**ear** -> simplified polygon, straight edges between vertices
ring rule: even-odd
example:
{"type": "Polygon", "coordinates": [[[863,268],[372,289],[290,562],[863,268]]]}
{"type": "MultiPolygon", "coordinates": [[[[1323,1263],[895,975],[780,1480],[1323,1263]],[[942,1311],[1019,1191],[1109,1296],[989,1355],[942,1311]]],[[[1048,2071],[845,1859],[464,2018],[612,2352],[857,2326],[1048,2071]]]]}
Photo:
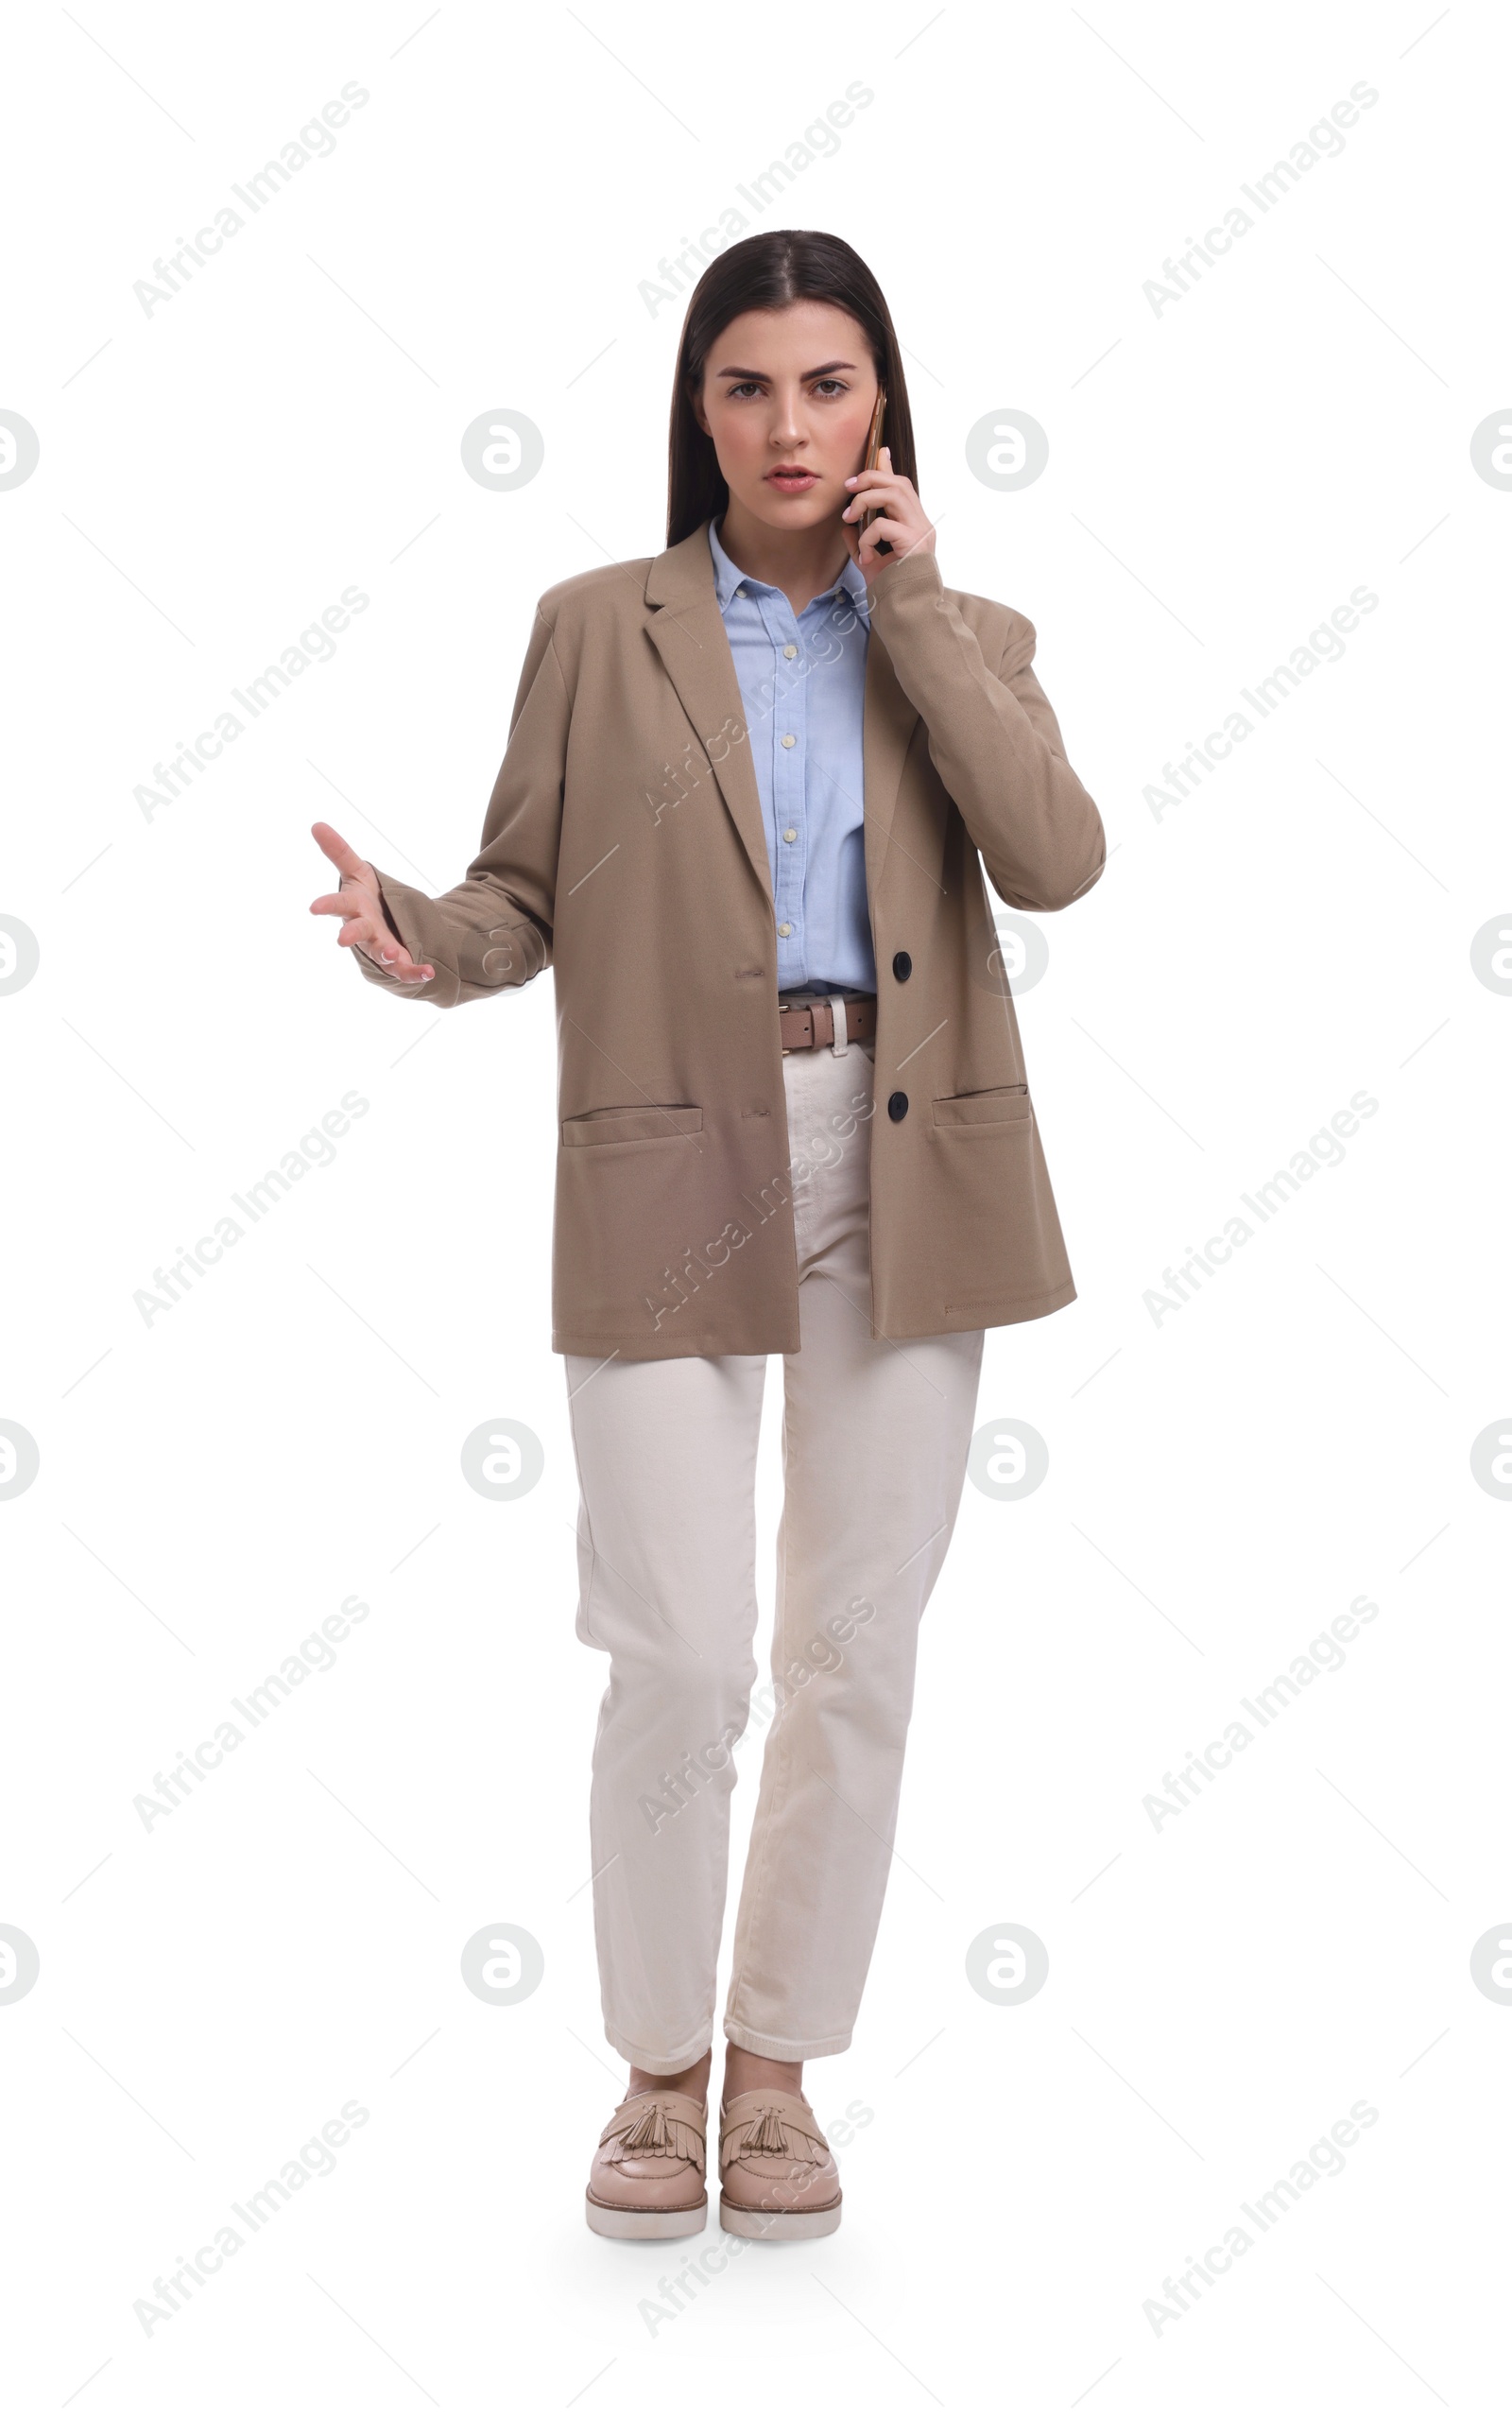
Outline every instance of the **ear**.
{"type": "Polygon", "coordinates": [[[704,408],[701,392],[695,391],[691,397],[692,409],[696,422],[701,431],[706,435],[712,434],[704,408]]]}

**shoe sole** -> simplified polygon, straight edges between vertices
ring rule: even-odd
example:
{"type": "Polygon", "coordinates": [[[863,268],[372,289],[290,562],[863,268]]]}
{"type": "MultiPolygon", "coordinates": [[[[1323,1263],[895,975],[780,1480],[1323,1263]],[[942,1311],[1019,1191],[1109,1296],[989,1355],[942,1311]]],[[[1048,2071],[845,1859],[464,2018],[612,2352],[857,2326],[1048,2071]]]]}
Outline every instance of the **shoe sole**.
{"type": "Polygon", "coordinates": [[[586,2198],[586,2215],[589,2227],[600,2236],[616,2238],[668,2239],[695,2235],[705,2230],[708,2205],[707,2192],[696,2205],[674,2208],[637,2208],[614,2205],[596,2201],[590,2192],[586,2198]]]}
{"type": "Polygon", "coordinates": [[[735,2236],[762,2240],[784,2240],[816,2238],[833,2233],[840,2226],[842,2207],[840,2197],[829,2206],[807,2210],[769,2211],[735,2204],[722,2194],[719,2206],[720,2228],[735,2236]]]}

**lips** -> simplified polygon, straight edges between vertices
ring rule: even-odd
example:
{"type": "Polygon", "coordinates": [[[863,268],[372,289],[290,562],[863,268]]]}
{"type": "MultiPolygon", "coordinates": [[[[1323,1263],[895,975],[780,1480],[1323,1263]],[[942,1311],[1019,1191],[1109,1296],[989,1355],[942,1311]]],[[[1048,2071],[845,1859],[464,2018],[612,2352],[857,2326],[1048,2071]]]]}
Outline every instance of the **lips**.
{"type": "Polygon", "coordinates": [[[810,471],[796,466],[791,468],[777,468],[765,475],[766,481],[780,492],[794,493],[804,493],[818,484],[817,475],[810,471]]]}

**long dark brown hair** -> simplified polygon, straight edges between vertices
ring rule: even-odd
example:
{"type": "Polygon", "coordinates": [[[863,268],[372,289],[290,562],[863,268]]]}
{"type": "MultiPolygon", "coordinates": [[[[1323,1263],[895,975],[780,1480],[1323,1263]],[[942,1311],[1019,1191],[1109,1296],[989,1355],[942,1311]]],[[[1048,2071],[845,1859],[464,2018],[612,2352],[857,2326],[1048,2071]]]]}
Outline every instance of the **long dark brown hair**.
{"type": "Polygon", "coordinates": [[[730,491],[718,466],[713,440],[699,426],[692,404],[701,389],[708,354],[727,325],[747,311],[779,309],[806,299],[834,304],[853,317],[866,334],[876,373],[887,396],[884,436],[893,469],[918,484],[912,423],[901,350],[886,303],[873,273],[850,246],[836,236],[816,231],[776,230],[741,240],[712,262],[690,295],[679,344],[670,423],[667,544],[674,545],[728,507],[730,491]]]}

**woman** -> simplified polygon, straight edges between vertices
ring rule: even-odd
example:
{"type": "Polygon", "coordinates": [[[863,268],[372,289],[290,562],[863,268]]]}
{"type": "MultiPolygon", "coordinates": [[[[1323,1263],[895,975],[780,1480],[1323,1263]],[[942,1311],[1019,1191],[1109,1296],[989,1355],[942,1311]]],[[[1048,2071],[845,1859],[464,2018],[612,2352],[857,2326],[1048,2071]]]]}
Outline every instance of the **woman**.
{"type": "Polygon", "coordinates": [[[341,889],[316,901],[369,978],[397,994],[454,1007],[556,972],[559,1073],[552,1348],[564,1355],[580,1493],[578,1637],[610,1656],[592,1769],[592,1869],[606,2033],[631,2071],[590,2170],[588,2223],[611,2236],[673,2237],[703,2229],[706,2110],[733,1768],[754,1679],[754,1463],[767,1354],[784,1355],[784,1424],[772,1718],[736,1925],[718,2145],[722,2225],[750,2237],[815,2236],[839,2224],[838,2172],[803,2091],[803,2062],[847,2048],[881,1915],[912,1698],[918,1630],[959,1507],[986,1327],[1048,1315],[1074,1297],[980,868],[1015,907],[1062,908],[1100,875],[1104,833],[1032,669],[1034,629],[1006,606],[943,587],[919,492],[903,364],[885,299],[863,261],[836,237],[785,230],[747,239],[714,260],[689,299],[673,395],[667,549],[568,579],[541,597],[481,848],[462,884],[435,901],[361,860],[330,825],[314,826],[341,889]],[[879,390],[888,444],[862,469],[879,390]]]}

